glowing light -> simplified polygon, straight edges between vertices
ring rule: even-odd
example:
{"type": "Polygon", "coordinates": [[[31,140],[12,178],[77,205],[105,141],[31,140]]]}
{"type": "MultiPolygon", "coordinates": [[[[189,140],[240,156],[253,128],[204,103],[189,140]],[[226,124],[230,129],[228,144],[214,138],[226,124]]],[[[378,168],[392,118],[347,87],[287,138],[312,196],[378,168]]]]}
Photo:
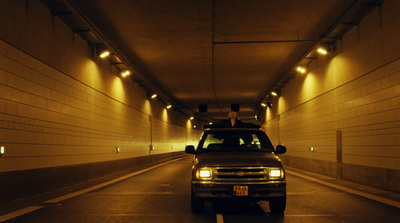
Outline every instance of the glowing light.
{"type": "Polygon", "coordinates": [[[297,69],[297,71],[303,74],[306,73],[306,69],[304,67],[298,66],[297,69]]]}
{"type": "Polygon", "coordinates": [[[261,103],[262,108],[263,107],[267,107],[267,104],[263,103],[261,103]]]}
{"type": "Polygon", "coordinates": [[[195,118],[193,117],[188,118],[191,120],[192,120],[195,118]]]}
{"type": "Polygon", "coordinates": [[[151,105],[150,101],[149,100],[145,100],[143,106],[142,110],[146,113],[150,115],[152,114],[151,105]]]}
{"type": "Polygon", "coordinates": [[[211,169],[199,169],[201,170],[197,170],[196,175],[197,179],[210,179],[212,175],[212,173],[211,169]]]}
{"type": "Polygon", "coordinates": [[[172,105],[167,105],[166,108],[168,109],[172,108],[172,105]]]}
{"type": "Polygon", "coordinates": [[[121,76],[124,77],[128,76],[132,73],[128,70],[123,71],[121,72],[121,76]]]}
{"type": "Polygon", "coordinates": [[[106,50],[105,50],[101,52],[100,51],[99,57],[101,58],[105,58],[109,56],[110,54],[110,52],[106,50]]]}
{"type": "Polygon", "coordinates": [[[277,92],[273,91],[271,93],[272,96],[277,96],[278,95],[277,92]]]}
{"type": "Polygon", "coordinates": [[[164,110],[163,108],[162,119],[164,122],[163,122],[165,126],[163,127],[167,128],[168,126],[167,127],[168,119],[168,112],[166,108],[164,110]]]}
{"type": "Polygon", "coordinates": [[[320,47],[317,49],[317,52],[321,54],[325,55],[329,52],[324,48],[320,47]]]}
{"type": "Polygon", "coordinates": [[[283,171],[280,169],[270,169],[269,174],[270,177],[273,178],[280,178],[282,177],[283,179],[283,171]]]}
{"type": "Polygon", "coordinates": [[[6,147],[2,146],[0,148],[0,154],[4,154],[5,152],[5,148],[6,147]]]}
{"type": "Polygon", "coordinates": [[[304,80],[301,93],[301,101],[305,101],[309,100],[317,95],[318,93],[317,94],[319,87],[317,77],[311,72],[309,73],[308,73],[304,80]]]}
{"type": "Polygon", "coordinates": [[[153,99],[157,97],[157,94],[152,94],[151,97],[153,99]]]}
{"type": "MultiPolygon", "coordinates": [[[[126,97],[124,85],[122,79],[116,76],[113,76],[113,79],[111,83],[112,84],[111,93],[114,98],[116,98],[121,101],[126,102],[126,97]]],[[[120,107],[118,106],[112,106],[114,107],[112,109],[116,112],[121,112],[120,107]]]]}

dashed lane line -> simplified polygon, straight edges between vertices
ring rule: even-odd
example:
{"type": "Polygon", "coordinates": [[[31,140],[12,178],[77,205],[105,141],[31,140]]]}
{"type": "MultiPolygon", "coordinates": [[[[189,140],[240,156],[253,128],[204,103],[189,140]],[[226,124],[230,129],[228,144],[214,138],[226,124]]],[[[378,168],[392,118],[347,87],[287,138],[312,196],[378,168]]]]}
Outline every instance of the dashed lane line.
{"type": "Polygon", "coordinates": [[[223,223],[224,222],[223,219],[223,215],[219,213],[217,214],[216,215],[217,223],[223,223]]]}
{"type": "Polygon", "coordinates": [[[3,222],[19,216],[35,211],[43,207],[44,206],[29,206],[27,207],[13,212],[0,216],[0,222],[3,222]]]}

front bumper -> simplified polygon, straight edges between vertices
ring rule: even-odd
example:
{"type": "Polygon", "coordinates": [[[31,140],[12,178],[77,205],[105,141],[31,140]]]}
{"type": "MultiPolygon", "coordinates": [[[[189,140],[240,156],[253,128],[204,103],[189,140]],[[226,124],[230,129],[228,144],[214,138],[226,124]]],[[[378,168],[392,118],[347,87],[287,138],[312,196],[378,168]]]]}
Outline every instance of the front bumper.
{"type": "Polygon", "coordinates": [[[192,180],[192,189],[195,197],[212,199],[217,198],[235,198],[240,199],[263,200],[268,200],[269,198],[286,196],[286,181],[278,181],[256,182],[226,182],[204,181],[200,181],[192,180]],[[234,186],[248,186],[248,196],[234,196],[233,189],[234,186]]]}

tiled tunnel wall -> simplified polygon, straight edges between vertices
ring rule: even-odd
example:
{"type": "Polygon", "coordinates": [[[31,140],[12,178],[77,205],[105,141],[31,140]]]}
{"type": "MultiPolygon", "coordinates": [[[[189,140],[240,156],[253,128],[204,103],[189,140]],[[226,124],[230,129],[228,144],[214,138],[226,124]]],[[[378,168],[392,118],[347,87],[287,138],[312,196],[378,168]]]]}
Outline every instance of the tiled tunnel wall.
{"type": "Polygon", "coordinates": [[[400,7],[400,1],[384,1],[381,7],[377,8],[338,41],[334,55],[326,57],[320,57],[309,64],[309,74],[297,76],[283,89],[280,97],[273,102],[274,106],[266,111],[265,116],[267,121],[263,126],[271,137],[274,143],[286,145],[288,151],[282,158],[286,165],[332,176],[359,183],[393,191],[400,192],[400,50],[400,30],[396,27],[400,26],[400,17],[397,11],[400,7]]]}
{"type": "Polygon", "coordinates": [[[0,84],[0,145],[5,149],[0,158],[0,202],[97,178],[145,165],[165,159],[183,155],[185,144],[195,144],[200,136],[198,131],[192,128],[185,115],[173,110],[166,110],[160,101],[147,99],[147,93],[130,79],[122,79],[108,62],[94,56],[90,46],[59,19],[52,14],[40,1],[3,1],[0,15],[0,84]]]}

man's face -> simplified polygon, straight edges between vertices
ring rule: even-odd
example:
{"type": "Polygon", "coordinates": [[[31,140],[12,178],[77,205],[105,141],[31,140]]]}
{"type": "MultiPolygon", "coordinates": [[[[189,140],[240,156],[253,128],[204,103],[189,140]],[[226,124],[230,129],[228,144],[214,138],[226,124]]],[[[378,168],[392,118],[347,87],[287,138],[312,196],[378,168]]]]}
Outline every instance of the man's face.
{"type": "Polygon", "coordinates": [[[230,119],[234,118],[235,120],[237,116],[236,112],[230,112],[228,116],[230,119]]]}

